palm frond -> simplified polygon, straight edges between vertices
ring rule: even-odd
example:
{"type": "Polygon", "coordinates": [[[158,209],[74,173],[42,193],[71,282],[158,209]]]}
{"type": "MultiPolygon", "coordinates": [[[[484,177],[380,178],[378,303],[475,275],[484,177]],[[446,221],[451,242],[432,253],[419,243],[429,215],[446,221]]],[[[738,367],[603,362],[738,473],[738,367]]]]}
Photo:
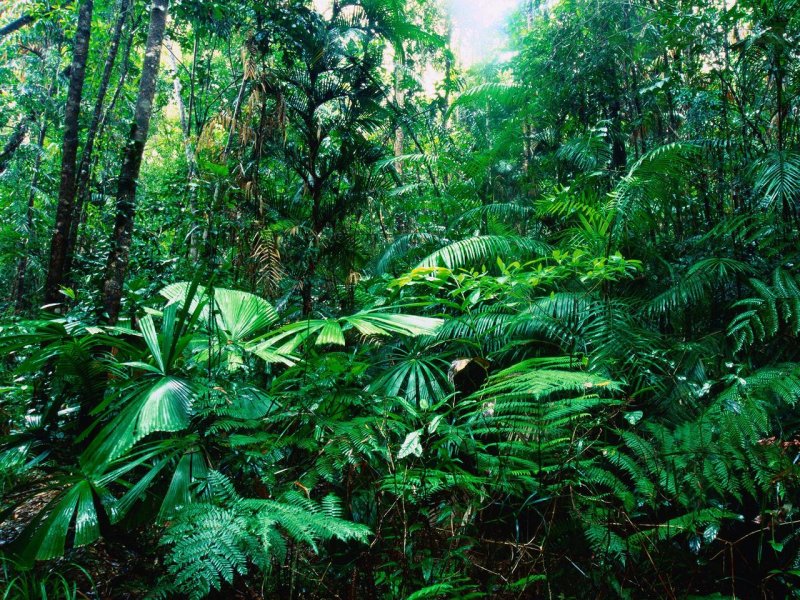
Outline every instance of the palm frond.
{"type": "Polygon", "coordinates": [[[771,153],[756,164],[757,172],[755,184],[755,192],[761,196],[761,205],[768,209],[781,209],[785,206],[795,207],[800,194],[800,154],[788,151],[771,153]]]}
{"type": "Polygon", "coordinates": [[[421,268],[443,266],[449,269],[463,268],[488,262],[493,263],[495,259],[499,257],[516,260],[522,260],[534,256],[540,256],[548,252],[549,248],[547,244],[538,240],[512,236],[494,236],[488,235],[474,237],[454,242],[434,252],[418,263],[417,268],[421,268]]]}

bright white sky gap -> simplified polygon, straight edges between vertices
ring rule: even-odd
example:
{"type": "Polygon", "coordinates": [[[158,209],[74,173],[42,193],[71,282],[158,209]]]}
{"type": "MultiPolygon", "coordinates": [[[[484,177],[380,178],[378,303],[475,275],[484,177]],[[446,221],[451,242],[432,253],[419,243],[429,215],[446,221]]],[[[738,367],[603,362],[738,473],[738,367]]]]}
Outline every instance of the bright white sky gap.
{"type": "MultiPolygon", "coordinates": [[[[498,49],[502,47],[505,41],[504,28],[508,18],[522,0],[440,0],[451,12],[454,31],[453,45],[461,64],[466,67],[491,59],[498,49]]],[[[331,8],[332,0],[313,0],[315,9],[324,14],[331,8]]]]}
{"type": "Polygon", "coordinates": [[[468,67],[474,64],[491,59],[494,53],[503,46],[505,39],[504,29],[508,18],[519,4],[521,0],[445,0],[451,11],[454,29],[454,45],[462,64],[468,67]]]}

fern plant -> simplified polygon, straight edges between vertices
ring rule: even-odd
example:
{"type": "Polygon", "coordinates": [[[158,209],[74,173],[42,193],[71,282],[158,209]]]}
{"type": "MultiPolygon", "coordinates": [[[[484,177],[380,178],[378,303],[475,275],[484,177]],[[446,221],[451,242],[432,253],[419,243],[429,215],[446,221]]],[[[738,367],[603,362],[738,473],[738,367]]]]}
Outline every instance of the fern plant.
{"type": "Polygon", "coordinates": [[[234,582],[235,577],[246,575],[251,565],[262,572],[267,572],[273,562],[281,563],[287,550],[284,534],[295,542],[304,543],[315,549],[317,544],[333,538],[365,542],[370,533],[368,528],[342,519],[341,503],[335,496],[327,496],[318,504],[298,492],[284,494],[282,501],[245,499],[238,494],[231,481],[219,472],[211,471],[204,483],[210,488],[212,502],[189,504],[180,511],[162,536],[161,544],[168,548],[167,561],[169,576],[154,596],[173,594],[199,599],[234,582]]]}
{"type": "Polygon", "coordinates": [[[730,323],[727,333],[735,340],[736,352],[755,344],[768,342],[781,332],[788,336],[796,337],[800,331],[800,282],[794,274],[782,269],[778,269],[773,273],[772,286],[754,278],[750,278],[750,284],[756,295],[736,302],[733,308],[741,310],[730,323]]]}

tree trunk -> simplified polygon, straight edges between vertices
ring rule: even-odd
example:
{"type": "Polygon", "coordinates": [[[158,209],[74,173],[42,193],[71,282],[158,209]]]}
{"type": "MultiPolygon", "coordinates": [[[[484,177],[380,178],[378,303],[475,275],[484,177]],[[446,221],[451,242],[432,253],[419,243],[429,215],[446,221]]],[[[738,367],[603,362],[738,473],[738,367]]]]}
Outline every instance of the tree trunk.
{"type": "Polygon", "coordinates": [[[194,149],[190,138],[189,123],[186,108],[182,96],[183,87],[180,80],[179,72],[179,68],[176,57],[172,49],[171,44],[167,43],[166,47],[168,54],[170,63],[171,75],[173,79],[173,90],[174,98],[178,108],[181,131],[184,143],[184,152],[187,163],[189,180],[192,181],[196,170],[196,161],[194,149]]]}
{"type": "MultiPolygon", "coordinates": [[[[34,209],[36,194],[44,151],[43,147],[48,124],[47,105],[41,107],[41,114],[39,118],[39,132],[37,138],[37,152],[35,157],[26,210],[25,225],[25,237],[21,255],[17,263],[17,270],[13,296],[16,314],[26,310],[30,305],[30,298],[27,292],[28,283],[27,274],[29,259],[35,245],[34,209]]],[[[57,91],[59,80],[59,64],[56,62],[47,94],[48,105],[57,91]]]]}
{"type": "MultiPolygon", "coordinates": [[[[403,111],[405,100],[405,95],[402,85],[403,73],[405,62],[401,54],[399,61],[395,64],[394,73],[394,98],[398,108],[399,119],[404,119],[403,111]]],[[[401,157],[404,153],[405,140],[402,124],[398,124],[395,128],[394,151],[395,157],[401,157]]],[[[402,162],[398,161],[394,165],[398,175],[402,175],[402,162]]]]}
{"type": "Polygon", "coordinates": [[[26,136],[31,119],[27,117],[23,117],[17,124],[13,132],[0,153],[0,175],[4,172],[17,149],[21,146],[26,136]]]}
{"type": "MultiPolygon", "coordinates": [[[[224,194],[220,180],[217,180],[214,189],[211,208],[207,213],[206,228],[203,233],[203,246],[205,257],[209,259],[209,264],[214,264],[216,257],[217,234],[211,235],[214,228],[214,216],[220,208],[220,202],[224,194]]],[[[243,67],[243,73],[234,106],[234,111],[232,115],[226,143],[219,161],[225,163],[232,148],[237,122],[241,112],[241,107],[244,100],[246,85],[248,78],[248,71],[246,63],[243,67]]],[[[196,250],[190,250],[190,254],[197,254],[196,250]]]]}
{"type": "MultiPolygon", "coordinates": [[[[96,142],[102,142],[104,138],[105,128],[110,118],[113,114],[119,98],[124,88],[131,65],[130,57],[134,35],[139,26],[138,19],[131,24],[129,35],[125,35],[125,42],[121,64],[121,70],[116,88],[110,101],[103,112],[95,139],[96,142]]],[[[78,222],[76,228],[76,237],[73,252],[77,254],[85,253],[87,246],[87,240],[81,236],[81,227],[85,224],[87,217],[86,207],[90,196],[88,182],[80,212],[76,211],[76,218],[78,222]]],[[[88,178],[90,183],[95,169],[98,163],[98,157],[96,154],[89,164],[88,178]]]]}
{"type": "MultiPolygon", "coordinates": [[[[133,39],[139,24],[139,18],[131,23],[129,35],[126,36],[121,65],[121,71],[119,75],[119,81],[110,102],[105,109],[99,124],[96,140],[102,140],[103,138],[105,127],[114,111],[118,100],[124,88],[130,68],[131,64],[130,56],[133,39]]],[[[91,174],[91,165],[90,167],[90,176],[91,174]]]]}
{"type": "Polygon", "coordinates": [[[103,294],[105,317],[108,323],[115,324],[119,317],[123,285],[128,267],[135,212],[135,202],[138,178],[152,113],[161,53],[167,16],[168,0],[154,0],[150,14],[150,20],[145,52],[145,56],[129,140],[124,152],[118,185],[117,200],[117,212],[106,269],[103,294]]]}
{"type": "Polygon", "coordinates": [[[25,14],[4,26],[0,30],[0,39],[17,31],[34,22],[33,16],[29,14],[25,14]]]}
{"type": "Polygon", "coordinates": [[[89,183],[94,145],[103,115],[103,108],[119,47],[122,29],[128,14],[129,6],[129,0],[120,0],[118,17],[113,30],[109,44],[108,51],[93,113],[80,159],[75,187],[74,208],[67,239],[64,272],[64,279],[69,278],[73,262],[76,243],[84,205],[89,193],[89,183]]]}
{"type": "MultiPolygon", "coordinates": [[[[194,216],[196,212],[198,189],[199,184],[197,180],[198,169],[196,155],[190,134],[190,122],[182,95],[183,88],[180,80],[178,63],[171,44],[167,41],[166,46],[170,64],[171,75],[173,79],[173,90],[174,98],[178,108],[181,129],[184,145],[184,152],[187,163],[188,194],[190,215],[194,216]]],[[[198,258],[197,237],[192,226],[189,233],[189,256],[193,263],[198,258]]],[[[197,48],[196,37],[195,39],[195,49],[197,48]]]]}
{"type": "MultiPolygon", "coordinates": [[[[30,299],[27,293],[27,274],[29,258],[34,246],[33,241],[34,231],[34,206],[43,153],[43,146],[47,128],[46,115],[42,115],[37,144],[38,151],[36,156],[26,210],[25,231],[26,235],[22,254],[18,262],[15,289],[15,312],[20,313],[26,310],[30,305],[30,299]]],[[[51,91],[55,88],[53,84],[51,91]]]]}
{"type": "Polygon", "coordinates": [[[235,102],[234,107],[234,111],[232,116],[226,144],[222,154],[226,158],[232,146],[237,121],[239,117],[244,96],[247,79],[247,66],[243,64],[243,73],[241,82],[235,102]]]}
{"type": "MultiPolygon", "coordinates": [[[[2,27],[0,27],[0,40],[5,37],[12,34],[21,29],[35,22],[39,17],[29,14],[25,14],[2,27]]],[[[65,7],[70,4],[72,0],[66,0],[66,1],[57,6],[53,7],[42,15],[48,17],[53,13],[59,9],[65,7]]]]}
{"type": "Polygon", "coordinates": [[[45,304],[57,303],[60,299],[59,290],[64,281],[67,244],[67,240],[74,213],[74,205],[80,108],[90,41],[93,0],[84,0],[80,7],[74,46],[72,65],[64,121],[64,134],[62,148],[61,176],[55,226],[51,244],[49,265],[45,289],[45,304]]]}
{"type": "Polygon", "coordinates": [[[612,102],[609,113],[611,124],[609,132],[611,139],[612,150],[611,155],[611,170],[618,172],[623,172],[627,164],[627,154],[623,137],[620,116],[620,105],[619,100],[615,98],[612,102]]]}
{"type": "Polygon", "coordinates": [[[195,90],[196,70],[199,53],[199,31],[195,33],[193,48],[192,64],[190,76],[189,103],[187,114],[187,132],[191,137],[192,127],[192,121],[194,112],[195,98],[195,90]]]}
{"type": "MultiPolygon", "coordinates": [[[[321,213],[321,206],[323,190],[323,184],[316,175],[312,160],[309,168],[310,178],[309,194],[312,200],[311,233],[312,237],[310,241],[309,256],[305,275],[301,281],[302,312],[303,318],[311,318],[314,302],[313,296],[314,280],[319,262],[320,238],[325,226],[321,213]]],[[[311,156],[315,157],[318,153],[321,140],[318,140],[312,148],[311,156]]]]}

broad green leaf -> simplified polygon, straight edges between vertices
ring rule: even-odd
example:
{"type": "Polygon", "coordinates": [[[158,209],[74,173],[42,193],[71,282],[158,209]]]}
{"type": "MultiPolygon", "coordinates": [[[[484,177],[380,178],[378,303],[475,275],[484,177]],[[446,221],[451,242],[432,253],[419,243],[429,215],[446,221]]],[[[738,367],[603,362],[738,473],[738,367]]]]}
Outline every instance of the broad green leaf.
{"type": "Polygon", "coordinates": [[[422,457],[423,449],[420,441],[422,430],[415,430],[407,435],[398,453],[397,458],[401,459],[411,455],[422,457]]]}
{"type": "Polygon", "coordinates": [[[194,497],[192,485],[197,482],[206,478],[208,474],[208,468],[201,452],[193,449],[183,455],[176,468],[167,491],[164,497],[159,514],[159,520],[162,521],[175,515],[180,508],[193,501],[194,497]]]}
{"type": "Polygon", "coordinates": [[[334,345],[345,346],[345,339],[340,325],[335,321],[331,320],[326,322],[321,329],[316,341],[316,345],[334,345]]]}
{"type": "Polygon", "coordinates": [[[21,559],[27,563],[37,560],[46,560],[62,556],[65,552],[67,539],[70,528],[74,528],[74,537],[72,545],[76,547],[88,544],[100,537],[99,519],[96,508],[101,505],[98,495],[89,481],[82,478],[68,487],[47,504],[27,527],[15,544],[21,559]]]}
{"type": "Polygon", "coordinates": [[[518,258],[522,255],[538,256],[543,255],[550,249],[546,244],[540,241],[522,237],[485,235],[473,237],[453,242],[431,254],[418,264],[416,268],[421,268],[443,266],[450,270],[488,263],[495,264],[498,257],[518,258]]]}
{"type": "Polygon", "coordinates": [[[125,397],[126,407],[100,431],[87,449],[82,459],[87,468],[98,470],[108,461],[115,459],[125,453],[141,439],[155,432],[174,432],[186,429],[190,421],[192,406],[196,393],[192,384],[183,379],[169,376],[155,378],[147,377],[125,397]]]}
{"type": "Polygon", "coordinates": [[[239,291],[220,288],[215,288],[213,292],[217,320],[220,327],[226,334],[229,339],[237,343],[244,342],[278,321],[278,316],[271,304],[265,300],[253,294],[239,291]]]}

